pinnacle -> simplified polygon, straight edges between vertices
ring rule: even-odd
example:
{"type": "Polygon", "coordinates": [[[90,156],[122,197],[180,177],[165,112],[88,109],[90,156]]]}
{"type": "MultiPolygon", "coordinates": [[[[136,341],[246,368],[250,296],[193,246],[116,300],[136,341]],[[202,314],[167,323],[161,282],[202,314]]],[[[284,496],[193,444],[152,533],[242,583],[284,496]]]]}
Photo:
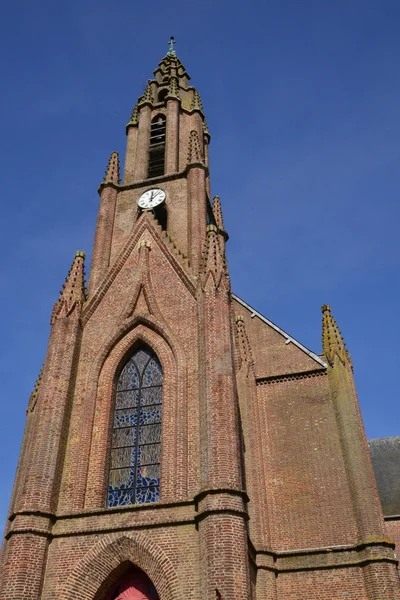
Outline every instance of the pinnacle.
{"type": "Polygon", "coordinates": [[[178,81],[177,77],[173,76],[171,76],[169,82],[169,86],[168,95],[167,97],[179,98],[179,88],[178,81]]]}
{"type": "Polygon", "coordinates": [[[146,86],[146,88],[144,94],[141,98],[139,102],[139,105],[146,104],[146,103],[151,104],[153,104],[154,100],[153,94],[152,92],[151,81],[149,80],[146,86]]]}
{"type": "Polygon", "coordinates": [[[139,116],[138,105],[136,104],[133,108],[131,114],[129,122],[127,123],[127,127],[130,126],[137,126],[139,122],[139,116]]]}
{"type": "Polygon", "coordinates": [[[112,152],[107,167],[105,175],[103,181],[105,183],[111,183],[120,184],[120,175],[119,156],[117,152],[112,152]]]}
{"type": "Polygon", "coordinates": [[[221,249],[218,232],[218,228],[212,224],[208,224],[206,230],[206,239],[203,253],[201,269],[203,276],[203,280],[206,282],[210,274],[214,281],[215,288],[218,288],[222,280],[229,282],[229,280],[225,258],[221,249]]]}
{"type": "Polygon", "coordinates": [[[203,112],[203,109],[201,100],[199,92],[195,89],[194,90],[194,94],[193,96],[191,109],[194,111],[195,110],[202,112],[203,112]]]}
{"type": "Polygon", "coordinates": [[[213,212],[214,218],[218,228],[223,231],[224,231],[224,227],[222,211],[220,199],[219,195],[214,197],[213,206],[212,208],[213,212]]]}
{"type": "Polygon", "coordinates": [[[86,299],[85,288],[85,278],[84,267],[85,253],[81,251],[77,251],[70,269],[58,299],[54,306],[50,322],[53,325],[58,318],[67,317],[71,316],[76,311],[73,309],[77,308],[77,313],[79,317],[82,306],[86,299]]]}
{"type": "Polygon", "coordinates": [[[207,123],[205,118],[204,117],[203,124],[203,134],[208,138],[208,142],[209,142],[211,137],[210,134],[207,123]]]}
{"type": "Polygon", "coordinates": [[[246,330],[244,318],[241,314],[235,317],[240,354],[240,357],[242,361],[247,363],[251,365],[254,363],[253,359],[250,345],[246,330]]]}
{"type": "Polygon", "coordinates": [[[199,137],[197,131],[192,130],[189,137],[188,160],[188,164],[198,163],[202,163],[202,156],[200,142],[199,137]]]}
{"type": "Polygon", "coordinates": [[[320,308],[323,314],[322,321],[322,338],[323,352],[331,366],[333,366],[335,356],[336,354],[344,365],[347,361],[352,366],[350,355],[347,349],[343,338],[331,311],[331,308],[327,303],[320,308]]]}

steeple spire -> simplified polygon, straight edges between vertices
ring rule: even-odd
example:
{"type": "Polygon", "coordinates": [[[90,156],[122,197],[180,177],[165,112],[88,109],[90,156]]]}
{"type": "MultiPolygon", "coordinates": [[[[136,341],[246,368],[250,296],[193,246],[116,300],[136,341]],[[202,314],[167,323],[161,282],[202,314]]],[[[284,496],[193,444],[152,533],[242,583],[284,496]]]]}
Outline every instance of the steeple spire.
{"type": "Polygon", "coordinates": [[[331,307],[327,304],[320,307],[323,315],[322,320],[322,336],[323,352],[331,366],[333,366],[335,356],[336,354],[344,365],[347,361],[352,366],[351,358],[343,338],[335,320],[331,312],[331,307]]]}
{"type": "Polygon", "coordinates": [[[79,312],[86,299],[85,290],[85,278],[84,267],[85,253],[81,251],[77,251],[70,269],[58,299],[54,306],[50,322],[53,325],[58,318],[69,317],[78,306],[79,312]]]}

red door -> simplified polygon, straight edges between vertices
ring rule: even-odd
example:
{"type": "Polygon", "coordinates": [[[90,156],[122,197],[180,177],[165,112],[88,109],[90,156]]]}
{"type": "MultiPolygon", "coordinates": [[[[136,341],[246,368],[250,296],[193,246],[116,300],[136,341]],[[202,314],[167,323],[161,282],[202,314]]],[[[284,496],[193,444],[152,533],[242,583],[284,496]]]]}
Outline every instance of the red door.
{"type": "Polygon", "coordinates": [[[139,570],[135,570],[126,574],[115,584],[104,600],[159,600],[158,594],[150,580],[145,573],[139,570]]]}

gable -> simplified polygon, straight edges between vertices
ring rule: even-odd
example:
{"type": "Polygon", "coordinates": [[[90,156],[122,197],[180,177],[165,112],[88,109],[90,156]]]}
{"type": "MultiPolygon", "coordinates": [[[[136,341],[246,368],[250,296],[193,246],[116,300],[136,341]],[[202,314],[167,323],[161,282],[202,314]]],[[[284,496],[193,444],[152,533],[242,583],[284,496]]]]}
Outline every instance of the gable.
{"type": "Polygon", "coordinates": [[[325,369],[327,365],[319,356],[311,351],[255,310],[236,295],[232,294],[234,311],[235,315],[241,315],[245,319],[246,329],[253,354],[256,378],[265,378],[325,369]]]}

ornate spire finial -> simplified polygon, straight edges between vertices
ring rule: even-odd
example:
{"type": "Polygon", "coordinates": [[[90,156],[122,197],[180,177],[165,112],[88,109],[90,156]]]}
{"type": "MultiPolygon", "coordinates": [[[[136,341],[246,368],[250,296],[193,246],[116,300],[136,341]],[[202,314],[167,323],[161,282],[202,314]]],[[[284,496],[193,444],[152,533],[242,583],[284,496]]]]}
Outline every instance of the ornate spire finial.
{"type": "Polygon", "coordinates": [[[52,326],[58,318],[69,317],[75,314],[79,318],[81,312],[82,306],[86,299],[85,290],[85,276],[84,267],[85,253],[81,251],[77,251],[70,269],[58,299],[54,306],[50,321],[52,326]]]}
{"type": "Polygon", "coordinates": [[[167,54],[167,56],[176,56],[176,52],[174,48],[175,40],[175,39],[172,35],[168,43],[169,45],[169,50],[167,54]]]}
{"type": "Polygon", "coordinates": [[[112,152],[108,164],[103,181],[105,183],[109,183],[120,184],[120,175],[119,156],[117,152],[112,152]]]}
{"type": "Polygon", "coordinates": [[[331,312],[331,307],[326,304],[320,308],[323,314],[322,321],[322,337],[323,353],[326,357],[330,365],[333,366],[335,356],[336,354],[344,365],[347,361],[352,368],[351,358],[345,343],[334,318],[331,312]]]}
{"type": "Polygon", "coordinates": [[[217,226],[219,230],[224,231],[224,227],[220,197],[215,195],[212,208],[215,221],[217,226]]]}
{"type": "Polygon", "coordinates": [[[196,110],[202,112],[203,112],[203,109],[201,99],[199,92],[195,89],[192,101],[192,105],[191,107],[192,111],[196,110]]]}
{"type": "Polygon", "coordinates": [[[199,163],[203,163],[201,149],[199,138],[197,131],[193,130],[190,133],[189,137],[188,160],[188,164],[199,163]]]}

